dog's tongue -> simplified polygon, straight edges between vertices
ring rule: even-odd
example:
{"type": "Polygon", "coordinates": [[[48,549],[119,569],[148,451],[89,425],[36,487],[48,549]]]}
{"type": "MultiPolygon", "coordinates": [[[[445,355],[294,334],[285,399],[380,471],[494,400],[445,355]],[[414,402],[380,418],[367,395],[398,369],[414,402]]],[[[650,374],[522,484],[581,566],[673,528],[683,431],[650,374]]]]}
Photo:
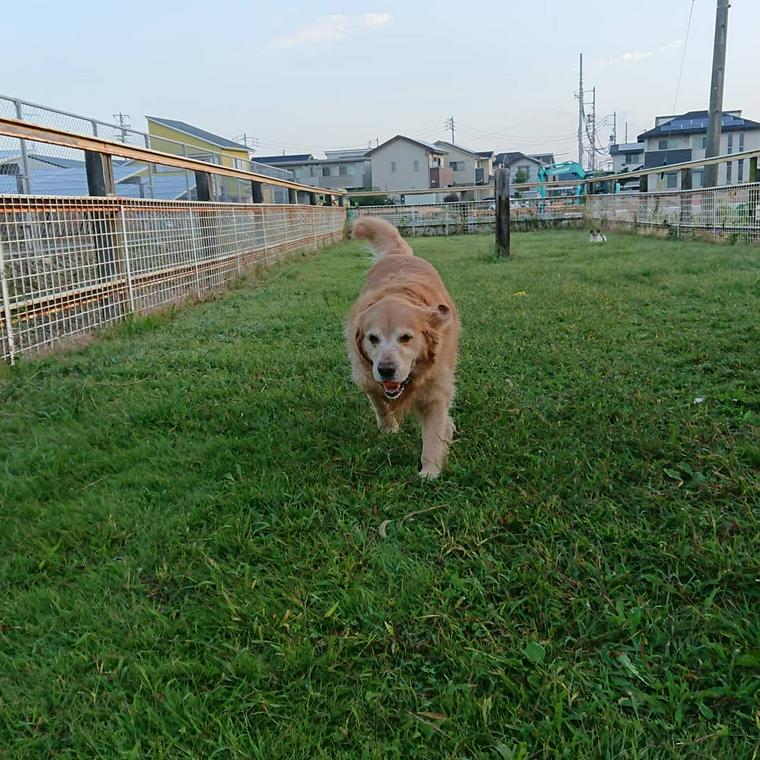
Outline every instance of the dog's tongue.
{"type": "Polygon", "coordinates": [[[396,382],[387,381],[382,383],[385,390],[392,391],[398,390],[400,383],[396,382]]]}

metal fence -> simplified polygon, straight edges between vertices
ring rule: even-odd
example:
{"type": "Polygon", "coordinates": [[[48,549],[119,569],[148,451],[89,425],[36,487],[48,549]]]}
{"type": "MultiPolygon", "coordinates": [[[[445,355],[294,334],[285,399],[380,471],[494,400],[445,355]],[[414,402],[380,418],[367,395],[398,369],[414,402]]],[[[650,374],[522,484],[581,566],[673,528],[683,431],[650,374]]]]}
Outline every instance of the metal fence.
{"type": "Polygon", "coordinates": [[[338,207],[170,202],[113,198],[0,196],[0,279],[2,302],[0,321],[0,357],[11,362],[20,354],[37,352],[62,340],[123,320],[127,315],[144,313],[219,290],[254,264],[274,262],[297,250],[313,250],[342,239],[346,210],[338,207]]]}
{"type": "Polygon", "coordinates": [[[760,184],[752,183],[693,190],[644,193],[624,193],[587,196],[585,203],[586,215],[589,222],[604,227],[621,227],[639,231],[656,230],[666,231],[675,236],[689,238],[694,237],[756,244],[760,242],[760,184]]]}
{"type": "MultiPolygon", "coordinates": [[[[744,184],[696,190],[587,195],[576,197],[523,198],[510,200],[511,227],[517,231],[538,229],[546,227],[579,227],[584,225],[622,228],[639,231],[663,231],[675,236],[749,243],[760,243],[760,184],[744,184]]],[[[493,202],[473,202],[353,207],[350,215],[370,215],[383,217],[399,228],[405,236],[491,233],[495,226],[495,206],[493,202]]]]}
{"type": "MultiPolygon", "coordinates": [[[[429,204],[418,204],[353,207],[350,216],[369,215],[382,217],[398,228],[404,235],[417,236],[489,233],[495,229],[495,203],[491,201],[472,201],[429,204]]],[[[511,223],[517,229],[528,229],[540,226],[575,226],[584,224],[584,206],[574,198],[562,197],[551,197],[543,199],[512,199],[510,203],[511,223]]]]}
{"type": "MultiPolygon", "coordinates": [[[[87,196],[87,189],[83,152],[71,148],[0,136],[0,193],[75,195],[87,196]]],[[[203,161],[215,165],[231,160],[220,151],[201,149],[193,145],[154,135],[131,128],[5,96],[0,96],[0,117],[18,119],[37,125],[65,130],[71,133],[121,142],[128,146],[144,148],[203,161]]],[[[124,197],[172,200],[197,200],[194,172],[144,162],[116,159],[113,168],[117,194],[124,197]]],[[[230,179],[218,184],[218,196],[222,201],[243,203],[250,200],[250,184],[239,180],[230,179]]],[[[292,172],[253,161],[235,159],[235,168],[278,179],[293,180],[292,172]]],[[[288,203],[288,193],[273,189],[273,202],[288,203]]]]}

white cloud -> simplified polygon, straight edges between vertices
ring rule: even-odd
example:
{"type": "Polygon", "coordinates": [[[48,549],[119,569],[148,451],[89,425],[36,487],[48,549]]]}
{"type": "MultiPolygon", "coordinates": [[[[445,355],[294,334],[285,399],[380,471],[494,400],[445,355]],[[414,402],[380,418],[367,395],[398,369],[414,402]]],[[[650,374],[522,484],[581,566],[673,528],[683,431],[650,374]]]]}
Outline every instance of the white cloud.
{"type": "Polygon", "coordinates": [[[362,28],[380,27],[390,22],[392,18],[390,13],[366,13],[352,16],[341,14],[332,14],[320,17],[313,22],[296,30],[290,34],[277,38],[264,48],[267,52],[280,51],[302,46],[336,43],[343,41],[355,31],[362,28]]]}
{"type": "Polygon", "coordinates": [[[659,47],[660,52],[666,52],[682,48],[684,44],[684,40],[678,39],[663,45],[659,47]]]}
{"type": "Polygon", "coordinates": [[[660,45],[657,51],[650,50],[648,51],[637,51],[627,52],[615,57],[607,59],[602,59],[596,62],[596,66],[602,67],[614,65],[620,63],[636,63],[653,57],[659,53],[664,53],[679,49],[683,46],[684,41],[679,39],[660,45]]]}

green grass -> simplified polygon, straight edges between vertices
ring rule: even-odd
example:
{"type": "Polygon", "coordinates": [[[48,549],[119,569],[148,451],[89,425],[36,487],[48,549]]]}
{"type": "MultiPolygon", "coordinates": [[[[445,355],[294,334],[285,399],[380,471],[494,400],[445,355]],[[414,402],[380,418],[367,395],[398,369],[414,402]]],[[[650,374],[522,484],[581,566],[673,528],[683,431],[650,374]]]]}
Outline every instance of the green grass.
{"type": "Polygon", "coordinates": [[[410,421],[395,439],[378,435],[368,401],[351,384],[341,337],[343,315],[358,292],[367,261],[353,243],[284,265],[218,300],[126,325],[83,351],[29,362],[0,375],[0,757],[301,758],[751,758],[760,741],[760,254],[756,249],[616,236],[605,246],[589,246],[584,232],[516,234],[514,260],[495,262],[490,237],[414,239],[414,248],[437,265],[458,303],[464,326],[455,417],[459,430],[446,475],[432,485],[418,480],[419,433],[410,421]]]}

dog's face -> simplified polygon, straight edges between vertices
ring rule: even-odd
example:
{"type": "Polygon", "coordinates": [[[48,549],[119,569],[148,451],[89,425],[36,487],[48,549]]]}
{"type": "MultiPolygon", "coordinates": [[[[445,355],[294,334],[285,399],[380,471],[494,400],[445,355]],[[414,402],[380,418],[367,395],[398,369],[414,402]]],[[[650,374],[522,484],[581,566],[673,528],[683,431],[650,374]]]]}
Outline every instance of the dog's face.
{"type": "Polygon", "coordinates": [[[360,314],[357,321],[355,339],[358,352],[372,367],[372,374],[375,381],[382,385],[385,397],[390,400],[400,397],[408,385],[413,382],[415,367],[434,360],[440,330],[451,318],[450,310],[444,303],[432,308],[413,306],[404,301],[385,297],[360,314]]]}

